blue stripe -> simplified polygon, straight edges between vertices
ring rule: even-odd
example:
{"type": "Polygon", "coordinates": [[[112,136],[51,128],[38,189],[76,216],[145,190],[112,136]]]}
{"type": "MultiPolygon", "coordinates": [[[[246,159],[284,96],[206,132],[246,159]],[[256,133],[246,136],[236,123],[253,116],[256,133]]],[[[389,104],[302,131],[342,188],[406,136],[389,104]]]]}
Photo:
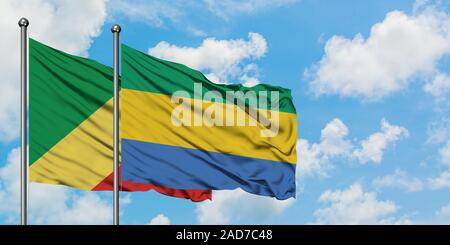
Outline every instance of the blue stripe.
{"type": "Polygon", "coordinates": [[[124,181],[148,183],[154,184],[177,189],[206,189],[219,190],[240,188],[254,194],[275,197],[282,200],[295,196],[295,165],[288,163],[259,159],[179,147],[132,140],[122,139],[122,177],[124,181]]]}

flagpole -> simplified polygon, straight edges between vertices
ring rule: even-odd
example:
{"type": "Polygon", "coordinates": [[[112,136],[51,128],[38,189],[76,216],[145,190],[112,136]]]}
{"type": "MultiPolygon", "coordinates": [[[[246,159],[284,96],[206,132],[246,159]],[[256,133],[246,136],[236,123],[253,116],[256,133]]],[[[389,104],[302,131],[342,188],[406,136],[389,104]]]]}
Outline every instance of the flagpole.
{"type": "Polygon", "coordinates": [[[119,34],[121,30],[120,26],[116,24],[111,29],[113,36],[113,43],[114,55],[113,59],[114,67],[114,89],[113,106],[114,110],[113,115],[113,149],[114,173],[113,206],[113,225],[119,225],[119,34]]]}
{"type": "Polygon", "coordinates": [[[21,175],[20,179],[21,181],[20,210],[20,225],[27,225],[27,199],[28,195],[27,191],[28,187],[28,172],[27,149],[27,77],[28,73],[27,60],[27,28],[30,22],[25,18],[21,18],[18,23],[21,30],[21,156],[21,175]]]}

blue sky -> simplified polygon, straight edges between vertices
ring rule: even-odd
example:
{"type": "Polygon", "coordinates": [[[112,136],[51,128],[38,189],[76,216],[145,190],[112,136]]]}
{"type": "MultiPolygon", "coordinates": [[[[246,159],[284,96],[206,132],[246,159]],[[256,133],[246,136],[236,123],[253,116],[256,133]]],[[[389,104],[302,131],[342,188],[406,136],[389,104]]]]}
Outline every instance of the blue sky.
{"type": "MultiPolygon", "coordinates": [[[[122,224],[176,224],[294,224],[317,223],[332,224],[427,223],[450,223],[450,5],[444,1],[383,0],[343,1],[308,0],[244,1],[174,1],[169,4],[164,1],[86,1],[83,8],[67,1],[39,1],[34,3],[6,1],[0,5],[0,24],[13,37],[18,37],[17,19],[22,15],[29,17],[31,36],[70,53],[87,56],[108,65],[112,63],[110,26],[115,23],[122,25],[121,42],[140,50],[164,58],[185,63],[222,82],[251,84],[257,82],[279,85],[292,90],[298,117],[299,133],[297,180],[298,190],[297,199],[282,202],[237,191],[216,191],[212,202],[198,204],[149,192],[123,195],[122,224]]],[[[18,75],[18,61],[2,58],[0,71],[7,76],[2,82],[7,89],[2,91],[0,113],[3,126],[0,130],[0,204],[0,223],[17,223],[17,179],[14,171],[17,160],[18,134],[17,119],[18,75]]],[[[109,223],[112,200],[109,193],[94,194],[57,187],[34,184],[30,199],[32,223],[109,223]],[[53,211],[47,209],[49,203],[56,206],[53,211]]],[[[0,41],[2,57],[18,57],[16,39],[0,41]]]]}

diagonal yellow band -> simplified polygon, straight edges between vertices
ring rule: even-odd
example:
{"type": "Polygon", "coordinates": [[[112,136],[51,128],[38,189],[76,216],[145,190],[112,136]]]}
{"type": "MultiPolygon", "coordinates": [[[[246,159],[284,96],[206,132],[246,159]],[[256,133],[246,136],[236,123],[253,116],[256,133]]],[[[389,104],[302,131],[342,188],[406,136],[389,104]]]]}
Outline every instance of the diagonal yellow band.
{"type": "Polygon", "coordinates": [[[31,166],[29,175],[30,181],[51,184],[61,184],[84,190],[90,190],[112,173],[113,169],[112,149],[113,137],[113,126],[112,99],[111,99],[101,107],[41,157],[31,166]]]}

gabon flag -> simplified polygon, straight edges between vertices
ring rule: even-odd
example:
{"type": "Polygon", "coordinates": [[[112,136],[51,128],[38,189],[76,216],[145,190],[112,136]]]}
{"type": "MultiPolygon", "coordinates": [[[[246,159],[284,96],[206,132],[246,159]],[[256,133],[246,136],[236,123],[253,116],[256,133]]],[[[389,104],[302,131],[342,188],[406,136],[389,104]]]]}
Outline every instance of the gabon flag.
{"type": "Polygon", "coordinates": [[[261,84],[249,88],[238,84],[226,85],[212,83],[202,73],[180,64],[159,59],[138,51],[123,44],[121,50],[122,78],[121,97],[121,124],[120,129],[122,157],[122,177],[124,181],[156,184],[167,187],[179,189],[206,189],[219,190],[240,188],[250,193],[284,199],[295,197],[296,192],[295,179],[297,128],[296,112],[293,104],[290,90],[284,88],[261,84]]]}
{"type": "MultiPolygon", "coordinates": [[[[33,39],[29,39],[29,166],[29,181],[50,184],[59,184],[69,186],[77,189],[97,191],[113,189],[113,109],[112,105],[113,89],[113,70],[109,67],[92,60],[67,54],[47,46],[33,39]]],[[[152,189],[166,195],[200,201],[211,199],[211,190],[202,188],[172,188],[148,181],[126,181],[122,179],[118,187],[123,191],[146,191],[152,189]]],[[[122,159],[121,168],[125,164],[122,159]]]]}

